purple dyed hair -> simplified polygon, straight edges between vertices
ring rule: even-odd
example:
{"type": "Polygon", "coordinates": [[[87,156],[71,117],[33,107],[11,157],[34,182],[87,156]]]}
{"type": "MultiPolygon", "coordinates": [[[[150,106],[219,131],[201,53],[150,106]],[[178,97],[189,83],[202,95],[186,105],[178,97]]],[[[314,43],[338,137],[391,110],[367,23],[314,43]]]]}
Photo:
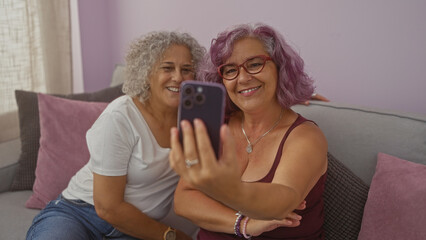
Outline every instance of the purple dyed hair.
{"type": "MultiPolygon", "coordinates": [[[[309,99],[314,91],[313,81],[304,71],[304,61],[285,41],[283,36],[271,27],[264,24],[257,23],[253,25],[249,24],[244,24],[235,26],[218,34],[216,39],[213,39],[209,52],[202,62],[197,75],[201,81],[223,83],[222,79],[217,72],[217,67],[225,62],[231,56],[233,49],[233,45],[237,40],[248,37],[259,39],[263,44],[265,49],[273,60],[277,67],[278,71],[278,80],[276,94],[279,103],[283,108],[288,108],[295,104],[300,103],[309,99]]],[[[229,114],[240,109],[227,97],[227,101],[226,112],[229,114]]]]}

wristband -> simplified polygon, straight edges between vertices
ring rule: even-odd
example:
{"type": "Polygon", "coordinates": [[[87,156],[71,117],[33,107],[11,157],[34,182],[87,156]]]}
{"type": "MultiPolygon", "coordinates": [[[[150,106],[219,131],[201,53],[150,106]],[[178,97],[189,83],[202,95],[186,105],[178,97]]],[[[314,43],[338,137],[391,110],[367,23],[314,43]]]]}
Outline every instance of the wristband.
{"type": "Polygon", "coordinates": [[[248,239],[252,239],[250,238],[253,236],[246,234],[247,225],[249,218],[250,217],[246,217],[246,218],[243,223],[243,230],[242,235],[243,233],[244,238],[248,239]]]}
{"type": "Polygon", "coordinates": [[[235,215],[237,216],[235,222],[234,227],[234,231],[235,235],[237,235],[239,237],[243,237],[243,235],[241,233],[240,229],[240,225],[241,221],[244,216],[241,212],[237,212],[235,215]]]}

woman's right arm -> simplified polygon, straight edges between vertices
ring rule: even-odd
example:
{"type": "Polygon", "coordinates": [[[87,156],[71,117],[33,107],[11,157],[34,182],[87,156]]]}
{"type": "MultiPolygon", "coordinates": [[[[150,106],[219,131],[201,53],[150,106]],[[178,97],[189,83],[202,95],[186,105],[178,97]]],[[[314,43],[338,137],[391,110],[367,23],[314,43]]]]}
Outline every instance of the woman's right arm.
{"type": "MultiPolygon", "coordinates": [[[[94,173],[94,195],[93,193],[95,209],[99,217],[103,219],[115,227],[115,228],[124,233],[142,239],[163,239],[163,233],[167,230],[168,226],[149,217],[134,206],[124,200],[124,192],[127,180],[127,176],[105,176],[94,173]]],[[[176,229],[177,235],[177,239],[190,240],[191,238],[180,231],[176,229]]]]}
{"type": "MultiPolygon", "coordinates": [[[[175,194],[174,202],[176,214],[184,217],[190,220],[195,224],[205,229],[210,231],[234,234],[234,226],[236,219],[236,211],[209,197],[203,193],[193,188],[181,178],[176,189],[175,194]]],[[[291,213],[286,219],[280,220],[271,220],[269,221],[250,219],[247,229],[251,235],[257,236],[266,231],[269,231],[281,226],[290,227],[296,227],[300,225],[300,216],[295,213],[291,213]]],[[[298,209],[302,210],[307,206],[302,202],[298,209]]]]}

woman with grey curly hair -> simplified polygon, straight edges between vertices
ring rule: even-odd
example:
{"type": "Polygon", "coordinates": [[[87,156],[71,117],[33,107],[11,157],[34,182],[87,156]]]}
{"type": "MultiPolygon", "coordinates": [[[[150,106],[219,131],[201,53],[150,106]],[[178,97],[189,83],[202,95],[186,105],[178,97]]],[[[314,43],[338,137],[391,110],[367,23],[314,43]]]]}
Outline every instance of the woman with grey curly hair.
{"type": "MultiPolygon", "coordinates": [[[[132,43],[126,58],[126,73],[127,77],[123,86],[123,92],[132,97],[138,96],[140,101],[143,102],[149,98],[150,94],[149,74],[153,67],[165,50],[172,44],[187,46],[190,50],[194,63],[197,63],[201,61],[205,53],[205,49],[200,47],[197,41],[187,33],[167,32],[151,32],[143,38],[139,38],[132,43]]],[[[194,65],[193,71],[197,72],[197,65],[194,65]]]]}
{"type": "Polygon", "coordinates": [[[186,33],[170,32],[152,32],[132,42],[127,58],[127,78],[123,86],[124,95],[109,104],[86,134],[86,138],[90,155],[88,163],[73,176],[68,186],[57,199],[51,202],[35,218],[27,234],[27,239],[165,239],[190,239],[197,229],[192,223],[176,215],[173,210],[173,196],[179,177],[169,166],[168,158],[170,150],[170,129],[176,126],[180,86],[183,81],[194,79],[198,63],[206,52],[193,37],[186,33]]]}

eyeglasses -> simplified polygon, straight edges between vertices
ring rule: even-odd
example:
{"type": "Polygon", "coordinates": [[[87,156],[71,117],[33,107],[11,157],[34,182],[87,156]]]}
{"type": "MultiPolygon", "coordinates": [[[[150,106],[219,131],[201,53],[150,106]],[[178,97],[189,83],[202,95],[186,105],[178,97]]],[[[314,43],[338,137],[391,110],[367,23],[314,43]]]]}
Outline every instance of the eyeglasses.
{"type": "Polygon", "coordinates": [[[218,67],[217,70],[219,74],[223,79],[227,80],[231,80],[236,79],[240,72],[240,68],[243,67],[246,72],[250,74],[255,74],[260,73],[263,69],[265,65],[267,60],[272,60],[272,58],[267,56],[262,55],[258,55],[258,56],[251,57],[246,60],[246,61],[239,65],[231,63],[232,64],[223,64],[218,67]]]}

